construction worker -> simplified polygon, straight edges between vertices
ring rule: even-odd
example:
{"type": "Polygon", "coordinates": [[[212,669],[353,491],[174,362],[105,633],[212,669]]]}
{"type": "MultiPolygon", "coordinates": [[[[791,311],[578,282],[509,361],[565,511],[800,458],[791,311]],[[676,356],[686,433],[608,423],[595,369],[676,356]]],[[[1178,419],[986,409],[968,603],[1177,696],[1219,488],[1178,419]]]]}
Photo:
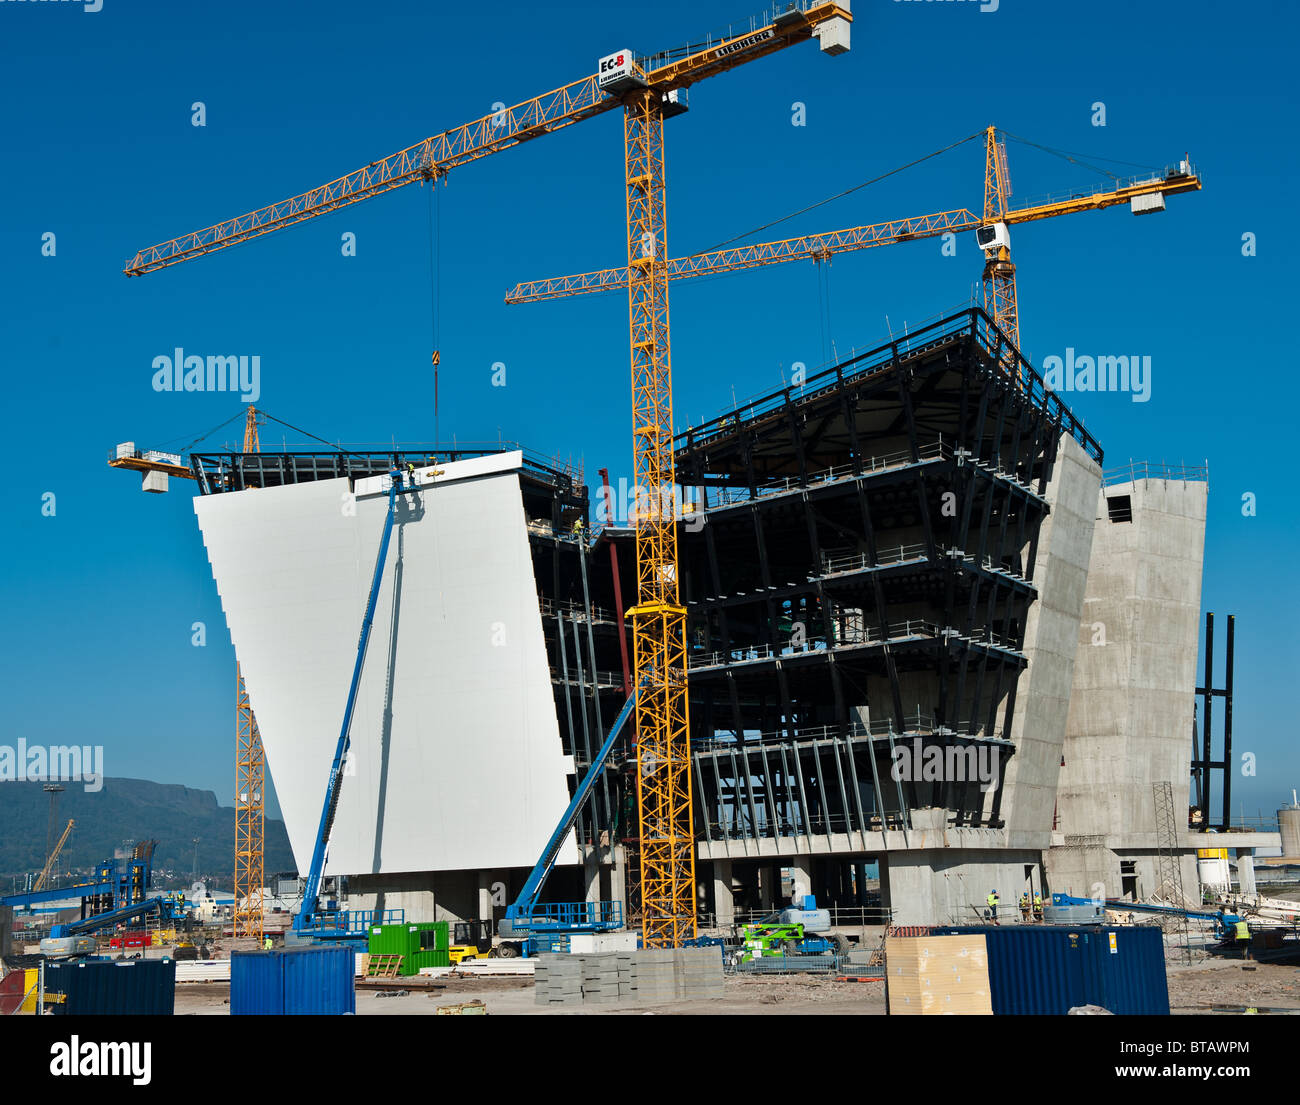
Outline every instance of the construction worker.
{"type": "Polygon", "coordinates": [[[1019,907],[1021,914],[1023,920],[1028,921],[1030,917],[1030,899],[1028,891],[1023,891],[1019,899],[1019,907]]]}
{"type": "Polygon", "coordinates": [[[580,540],[582,539],[584,528],[583,520],[579,518],[573,523],[573,533],[575,537],[580,540]]]}
{"type": "Polygon", "coordinates": [[[271,935],[265,935],[263,945],[265,951],[269,951],[272,950],[273,944],[271,935]]]}
{"type": "Polygon", "coordinates": [[[1237,946],[1241,949],[1243,958],[1249,959],[1249,951],[1251,936],[1248,923],[1244,917],[1239,916],[1235,925],[1235,937],[1237,946]]]}
{"type": "Polygon", "coordinates": [[[1033,894],[1033,914],[1036,919],[1041,919],[1043,915],[1043,904],[1040,891],[1033,894]]]}
{"type": "Polygon", "coordinates": [[[997,890],[993,888],[987,896],[986,900],[991,920],[997,922],[997,910],[1000,899],[997,890]]]}

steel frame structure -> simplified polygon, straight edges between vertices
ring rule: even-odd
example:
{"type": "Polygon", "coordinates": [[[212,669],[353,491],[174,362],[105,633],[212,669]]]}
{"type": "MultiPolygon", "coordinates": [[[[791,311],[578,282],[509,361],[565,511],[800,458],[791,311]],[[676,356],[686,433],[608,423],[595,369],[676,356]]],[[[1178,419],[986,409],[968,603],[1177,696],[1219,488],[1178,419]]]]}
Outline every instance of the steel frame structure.
{"type": "Polygon", "coordinates": [[[987,316],[975,309],[861,356],[794,389],[789,387],[678,436],[677,465],[685,483],[702,488],[705,525],[684,544],[690,641],[690,699],[694,731],[693,766],[705,842],[757,836],[827,836],[909,828],[909,809],[941,805],[959,827],[998,827],[1014,711],[1028,609],[1037,596],[1034,573],[1039,528],[1049,509],[1045,494],[1062,434],[1074,434],[1100,464],[1101,450],[1051,394],[987,316]],[[895,747],[916,740],[969,754],[996,747],[1001,769],[987,794],[972,782],[895,780],[891,771],[895,747]],[[852,545],[852,555],[838,556],[830,541],[852,545]]]}
{"type": "Polygon", "coordinates": [[[1228,615],[1224,683],[1221,687],[1214,687],[1215,645],[1215,614],[1207,611],[1205,619],[1204,684],[1195,688],[1200,700],[1201,748],[1197,748],[1196,727],[1194,723],[1191,769],[1195,807],[1200,815],[1200,824],[1192,827],[1204,831],[1210,824],[1214,771],[1221,772],[1221,818],[1218,824],[1219,832],[1231,831],[1231,782],[1235,767],[1232,761],[1233,699],[1235,644],[1235,615],[1228,615]],[[1217,760],[1213,757],[1214,737],[1214,698],[1223,698],[1224,709],[1223,734],[1223,756],[1217,760]]]}

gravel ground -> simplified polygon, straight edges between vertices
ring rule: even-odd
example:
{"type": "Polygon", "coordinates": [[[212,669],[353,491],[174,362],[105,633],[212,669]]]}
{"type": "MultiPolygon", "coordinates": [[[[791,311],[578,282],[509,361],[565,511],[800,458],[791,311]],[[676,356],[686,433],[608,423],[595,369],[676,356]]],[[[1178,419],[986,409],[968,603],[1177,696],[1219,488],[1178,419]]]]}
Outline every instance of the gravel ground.
{"type": "MultiPolygon", "coordinates": [[[[576,1007],[559,1015],[655,1014],[738,1015],[776,1013],[787,1015],[882,1015],[885,1011],[883,982],[844,983],[822,978],[792,976],[783,978],[727,978],[722,999],[655,1004],[613,1004],[576,1007]]],[[[490,1014],[555,1015],[553,1011],[535,1005],[533,980],[512,978],[439,979],[433,987],[418,989],[413,985],[403,996],[364,988],[357,991],[357,1015],[434,1015],[438,1007],[476,1000],[484,1001],[490,1014]]],[[[196,983],[177,986],[176,1015],[227,1015],[229,1008],[229,986],[223,983],[196,983]]]]}

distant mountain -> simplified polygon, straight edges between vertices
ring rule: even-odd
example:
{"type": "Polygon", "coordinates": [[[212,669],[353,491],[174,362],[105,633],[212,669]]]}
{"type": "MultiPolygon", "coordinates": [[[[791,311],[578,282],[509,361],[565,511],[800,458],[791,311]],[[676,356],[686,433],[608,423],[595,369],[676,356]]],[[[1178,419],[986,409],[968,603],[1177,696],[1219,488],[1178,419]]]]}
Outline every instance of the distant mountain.
{"type": "MultiPolygon", "coordinates": [[[[158,840],[153,862],[156,871],[171,869],[180,881],[188,883],[193,867],[197,837],[199,877],[217,878],[227,886],[233,878],[234,808],[219,806],[214,792],[138,779],[106,778],[100,791],[88,794],[79,783],[68,783],[66,791],[59,796],[54,834],[56,840],[70,818],[77,822],[59,860],[60,872],[87,868],[111,855],[127,841],[158,840]]],[[[0,879],[0,893],[8,891],[12,876],[43,869],[45,857],[49,799],[40,782],[0,782],[0,879]]],[[[267,873],[296,870],[283,821],[267,819],[265,827],[265,869],[267,873]]]]}

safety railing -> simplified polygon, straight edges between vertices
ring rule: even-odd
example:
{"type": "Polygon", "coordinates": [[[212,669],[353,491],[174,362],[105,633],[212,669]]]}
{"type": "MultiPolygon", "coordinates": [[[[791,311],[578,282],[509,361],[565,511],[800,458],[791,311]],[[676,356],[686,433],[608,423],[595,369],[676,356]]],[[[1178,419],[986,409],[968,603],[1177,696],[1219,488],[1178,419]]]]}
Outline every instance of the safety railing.
{"type": "Polygon", "coordinates": [[[900,727],[896,727],[893,717],[872,721],[868,726],[856,721],[846,725],[824,725],[812,727],[800,727],[793,730],[774,730],[746,733],[741,741],[731,736],[699,739],[691,737],[692,751],[734,750],[741,751],[764,744],[826,740],[848,737],[861,739],[893,736],[900,739],[909,739],[914,736],[939,735],[970,739],[1005,740],[1002,730],[986,732],[982,726],[962,728],[958,723],[946,724],[933,716],[919,712],[903,716],[900,727]]]}
{"type": "Polygon", "coordinates": [[[1103,485],[1110,486],[1117,484],[1135,482],[1142,479],[1154,479],[1197,482],[1203,481],[1208,482],[1209,474],[1208,461],[1200,465],[1172,465],[1162,462],[1136,461],[1130,460],[1127,464],[1106,470],[1103,476],[1103,485]]]}
{"type": "Polygon", "coordinates": [[[920,446],[915,457],[910,449],[882,455],[862,458],[860,465],[846,464],[811,471],[806,480],[796,477],[790,477],[758,486],[752,496],[749,488],[729,486],[705,491],[707,498],[706,510],[713,510],[800,491],[856,478],[860,474],[866,476],[952,456],[952,447],[940,437],[937,441],[920,446]]]}
{"type": "Polygon", "coordinates": [[[527,929],[549,929],[572,928],[576,929],[615,928],[621,926],[623,919],[623,903],[618,901],[594,901],[567,903],[538,903],[510,919],[518,932],[527,929]]]}
{"type": "Polygon", "coordinates": [[[539,601],[539,609],[544,616],[554,616],[558,611],[581,621],[591,620],[595,622],[612,622],[616,620],[613,613],[597,605],[586,607],[582,604],[572,600],[558,603],[548,597],[542,597],[539,601]]]}
{"type": "Polygon", "coordinates": [[[854,627],[851,636],[847,631],[842,639],[829,644],[825,638],[810,638],[798,646],[792,644],[776,648],[769,644],[756,645],[691,654],[688,658],[688,669],[693,670],[797,657],[830,649],[841,649],[912,640],[950,638],[981,646],[998,648],[1019,654],[1019,645],[987,630],[971,634],[964,634],[956,628],[940,626],[921,619],[909,619],[888,624],[883,630],[878,626],[866,624],[854,627]]]}

